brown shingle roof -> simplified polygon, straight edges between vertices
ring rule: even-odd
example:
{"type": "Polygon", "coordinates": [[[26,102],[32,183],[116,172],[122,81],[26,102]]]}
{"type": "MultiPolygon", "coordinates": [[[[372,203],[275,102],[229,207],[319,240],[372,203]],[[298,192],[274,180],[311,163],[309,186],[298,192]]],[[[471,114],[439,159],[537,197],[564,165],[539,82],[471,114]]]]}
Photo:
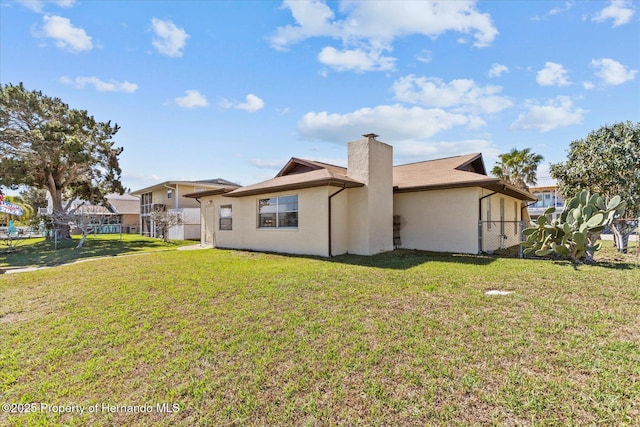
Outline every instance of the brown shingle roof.
{"type": "Polygon", "coordinates": [[[198,191],[185,194],[181,197],[196,198],[205,196],[209,196],[223,194],[230,192],[240,187],[235,184],[231,186],[225,186],[212,189],[198,191]]]}
{"type": "Polygon", "coordinates": [[[239,188],[226,194],[227,197],[238,197],[282,191],[323,186],[334,186],[350,188],[363,186],[364,184],[343,174],[327,168],[323,168],[295,174],[281,176],[277,176],[272,179],[255,184],[239,188]]]}
{"type": "MultiPolygon", "coordinates": [[[[536,200],[532,194],[505,183],[496,178],[487,176],[481,153],[471,154],[401,165],[393,167],[393,180],[394,192],[406,192],[465,187],[482,187],[515,197],[521,200],[536,200]]],[[[258,183],[234,189],[219,189],[187,194],[185,197],[194,197],[218,194],[223,194],[228,197],[238,197],[330,185],[340,187],[362,187],[363,183],[347,176],[347,168],[320,162],[292,157],[274,178],[258,183]]]]}
{"type": "Polygon", "coordinates": [[[396,166],[393,169],[393,178],[394,192],[407,192],[466,187],[480,187],[492,190],[523,200],[535,201],[536,199],[533,195],[526,191],[521,190],[496,178],[481,173],[469,171],[471,165],[476,165],[470,169],[479,169],[484,172],[481,153],[472,154],[428,161],[396,166]]]}
{"type": "Polygon", "coordinates": [[[113,193],[105,196],[107,200],[115,212],[119,214],[140,214],[140,201],[139,197],[133,196],[130,194],[123,194],[121,195],[113,193]]]}
{"type": "Polygon", "coordinates": [[[326,169],[336,174],[347,175],[347,169],[343,167],[321,162],[293,157],[287,163],[279,172],[276,176],[277,177],[283,176],[296,173],[307,172],[313,170],[326,169]]]}

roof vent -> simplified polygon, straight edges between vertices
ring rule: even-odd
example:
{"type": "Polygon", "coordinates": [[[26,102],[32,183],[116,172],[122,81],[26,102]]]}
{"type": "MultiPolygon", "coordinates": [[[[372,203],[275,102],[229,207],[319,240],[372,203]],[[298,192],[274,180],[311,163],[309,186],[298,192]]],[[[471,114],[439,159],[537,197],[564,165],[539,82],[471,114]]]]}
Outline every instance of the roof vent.
{"type": "Polygon", "coordinates": [[[379,135],[372,133],[367,133],[369,134],[365,134],[361,135],[363,136],[369,140],[372,140],[379,136],[379,135]]]}

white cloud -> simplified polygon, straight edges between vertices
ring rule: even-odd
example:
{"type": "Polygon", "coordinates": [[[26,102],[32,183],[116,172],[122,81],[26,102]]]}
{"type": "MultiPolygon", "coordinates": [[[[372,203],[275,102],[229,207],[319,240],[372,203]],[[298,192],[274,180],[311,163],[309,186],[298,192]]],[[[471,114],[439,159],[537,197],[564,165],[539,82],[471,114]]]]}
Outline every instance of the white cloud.
{"type": "Polygon", "coordinates": [[[488,76],[493,78],[494,77],[500,77],[503,73],[508,72],[509,72],[509,68],[506,66],[502,64],[495,63],[488,72],[488,76]]]}
{"type": "Polygon", "coordinates": [[[596,22],[604,22],[608,20],[613,20],[613,27],[624,25],[631,21],[631,19],[635,12],[632,6],[632,2],[629,0],[611,0],[611,3],[591,19],[596,22]]]}
{"type": "Polygon", "coordinates": [[[21,4],[27,8],[35,12],[39,13],[43,13],[45,8],[47,4],[52,4],[59,7],[65,8],[69,8],[74,6],[77,0],[17,0],[17,2],[21,4]]]}
{"type": "Polygon", "coordinates": [[[541,105],[533,101],[528,101],[526,104],[527,112],[519,115],[518,119],[511,125],[511,129],[518,130],[537,130],[541,132],[546,132],[556,128],[582,123],[584,115],[587,111],[580,108],[574,107],[570,98],[565,96],[559,96],[554,99],[547,100],[545,104],[541,105]]]}
{"type": "Polygon", "coordinates": [[[451,141],[403,141],[398,143],[394,142],[394,157],[402,161],[413,160],[424,160],[447,157],[477,152],[482,152],[485,163],[492,159],[497,159],[500,150],[487,140],[481,139],[469,139],[471,140],[451,141]]]}
{"type": "Polygon", "coordinates": [[[382,56],[380,51],[375,51],[371,50],[367,51],[360,49],[347,50],[347,49],[339,51],[332,47],[325,47],[318,55],[319,62],[338,71],[352,70],[357,72],[372,71],[378,71],[393,70],[394,66],[395,58],[382,56]]]}
{"type": "Polygon", "coordinates": [[[567,77],[567,70],[560,64],[552,62],[546,62],[544,68],[537,73],[536,79],[539,85],[544,86],[565,86],[571,84],[567,77]]]}
{"type": "Polygon", "coordinates": [[[407,108],[398,104],[394,105],[383,105],[372,108],[364,108],[344,114],[321,112],[310,112],[304,115],[298,123],[298,130],[303,137],[310,139],[341,143],[346,135],[359,135],[365,132],[375,132],[394,142],[425,139],[455,126],[461,126],[468,125],[470,121],[466,115],[450,113],[440,109],[426,109],[418,107],[407,108]]]}
{"type": "Polygon", "coordinates": [[[206,107],[208,104],[206,97],[202,95],[199,91],[195,90],[185,90],[185,96],[182,97],[178,97],[174,99],[175,104],[179,106],[179,107],[191,109],[198,107],[206,107]]]}
{"type": "Polygon", "coordinates": [[[222,109],[229,109],[233,108],[243,110],[249,112],[256,112],[264,107],[264,101],[256,95],[252,94],[248,94],[245,99],[247,101],[243,103],[236,103],[232,102],[227,99],[223,98],[219,101],[218,106],[222,109]]]}
{"type": "Polygon", "coordinates": [[[113,80],[106,82],[101,80],[97,77],[93,76],[79,76],[74,79],[64,76],[60,78],[61,83],[72,85],[77,88],[82,89],[87,85],[93,85],[98,92],[121,92],[130,93],[135,92],[138,88],[138,84],[127,82],[129,81],[120,82],[113,80]]]}
{"type": "Polygon", "coordinates": [[[430,107],[451,108],[458,112],[496,113],[512,106],[512,102],[509,98],[497,95],[503,90],[500,86],[480,86],[470,79],[459,79],[446,83],[437,78],[416,77],[410,74],[395,81],[392,88],[396,100],[430,107]]]}
{"type": "Polygon", "coordinates": [[[424,63],[430,63],[432,60],[432,54],[431,50],[423,49],[416,57],[417,60],[424,63]]]}
{"type": "Polygon", "coordinates": [[[637,70],[630,70],[622,64],[610,58],[603,58],[601,59],[595,59],[591,61],[591,66],[596,69],[595,74],[603,80],[606,85],[619,85],[627,82],[633,80],[638,72],[637,70]]]}
{"type": "Polygon", "coordinates": [[[587,90],[591,90],[595,88],[595,84],[594,86],[593,82],[588,81],[584,81],[582,84],[583,88],[587,90]]]}
{"type": "Polygon", "coordinates": [[[152,18],[152,25],[155,36],[152,41],[152,45],[162,54],[171,57],[180,57],[184,54],[182,51],[186,45],[186,41],[190,36],[182,28],[178,28],[174,23],[169,20],[163,20],[152,18]]]}
{"type": "Polygon", "coordinates": [[[281,8],[288,8],[291,12],[292,16],[298,25],[294,26],[290,25],[279,27],[274,35],[270,37],[271,46],[276,49],[283,50],[289,45],[294,44],[310,37],[339,35],[340,29],[338,24],[329,22],[334,18],[334,13],[324,2],[319,0],[303,1],[285,0],[281,8]]]}
{"type": "Polygon", "coordinates": [[[476,1],[420,2],[404,2],[400,8],[395,2],[347,1],[340,3],[339,11],[344,15],[344,19],[336,19],[334,11],[324,1],[318,0],[305,1],[285,0],[282,8],[289,9],[296,24],[278,27],[269,40],[272,47],[279,50],[284,50],[290,46],[312,37],[322,37],[341,40],[342,50],[327,45],[317,57],[325,64],[340,70],[371,71],[389,70],[393,68],[394,58],[380,55],[384,51],[391,51],[394,39],[412,35],[423,35],[433,39],[447,32],[457,32],[473,38],[475,46],[482,47],[490,45],[498,34],[489,14],[480,12],[475,8],[476,1]]]}
{"type": "Polygon", "coordinates": [[[236,108],[250,112],[254,112],[259,110],[264,107],[264,101],[260,98],[253,94],[248,94],[246,97],[246,102],[236,105],[236,108]]]}
{"type": "Polygon", "coordinates": [[[88,36],[84,29],[72,25],[70,19],[54,15],[45,15],[43,18],[43,24],[42,31],[39,35],[54,39],[56,47],[76,53],[93,49],[92,37],[88,36]]]}
{"type": "Polygon", "coordinates": [[[576,2],[572,1],[566,1],[563,6],[559,7],[552,8],[548,13],[550,15],[555,15],[563,13],[572,9],[576,2]]]}

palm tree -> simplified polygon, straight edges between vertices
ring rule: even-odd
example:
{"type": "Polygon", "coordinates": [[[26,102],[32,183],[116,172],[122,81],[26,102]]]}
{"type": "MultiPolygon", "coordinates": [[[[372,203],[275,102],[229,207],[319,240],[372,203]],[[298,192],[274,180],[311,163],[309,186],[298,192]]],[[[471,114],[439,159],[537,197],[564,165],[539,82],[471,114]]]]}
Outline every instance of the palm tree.
{"type": "Polygon", "coordinates": [[[531,152],[530,148],[526,148],[521,150],[514,148],[510,152],[499,155],[500,161],[495,165],[491,171],[492,175],[509,183],[521,189],[528,190],[528,184],[536,185],[537,179],[537,168],[539,163],[545,158],[541,155],[531,152]]]}

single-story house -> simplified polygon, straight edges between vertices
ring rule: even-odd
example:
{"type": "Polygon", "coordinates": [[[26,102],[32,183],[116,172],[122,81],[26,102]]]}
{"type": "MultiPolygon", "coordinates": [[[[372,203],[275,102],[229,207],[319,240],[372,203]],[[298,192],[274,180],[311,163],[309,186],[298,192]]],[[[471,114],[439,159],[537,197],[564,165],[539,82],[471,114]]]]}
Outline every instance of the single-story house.
{"type": "MultiPolygon", "coordinates": [[[[110,233],[136,233],[139,225],[139,213],[140,199],[128,193],[121,194],[113,193],[105,195],[106,203],[103,205],[97,205],[78,199],[69,202],[63,200],[63,206],[69,204],[69,210],[78,214],[83,213],[90,223],[90,232],[99,234],[110,233]]],[[[42,213],[50,215],[53,210],[52,199],[47,191],[47,198],[48,206],[42,213]]],[[[78,230],[72,230],[72,232],[78,233],[78,230]]]]}
{"type": "Polygon", "coordinates": [[[127,193],[121,194],[113,193],[106,196],[110,211],[111,211],[120,216],[119,222],[122,228],[122,233],[130,233],[137,234],[139,229],[140,215],[140,198],[127,193]]]}
{"type": "Polygon", "coordinates": [[[348,253],[370,255],[399,248],[462,253],[475,253],[489,251],[519,243],[519,231],[516,222],[528,218],[525,203],[536,200],[533,195],[495,178],[487,176],[481,153],[393,166],[393,147],[376,139],[377,135],[367,134],[364,138],[348,143],[348,164],[347,168],[293,157],[273,179],[238,188],[226,186],[213,190],[185,194],[185,198],[193,198],[201,204],[201,244],[215,247],[325,256],[330,256],[348,253]],[[482,237],[489,233],[501,233],[493,247],[482,237]]]}
{"type": "Polygon", "coordinates": [[[188,193],[195,193],[229,187],[238,188],[238,185],[220,178],[195,181],[167,181],[134,191],[130,194],[140,197],[139,212],[139,233],[144,236],[155,237],[160,237],[160,231],[152,219],[150,214],[155,210],[165,210],[176,213],[182,218],[182,224],[174,226],[169,229],[169,238],[177,240],[200,240],[201,235],[200,212],[200,204],[193,198],[182,197],[188,193]]]}

